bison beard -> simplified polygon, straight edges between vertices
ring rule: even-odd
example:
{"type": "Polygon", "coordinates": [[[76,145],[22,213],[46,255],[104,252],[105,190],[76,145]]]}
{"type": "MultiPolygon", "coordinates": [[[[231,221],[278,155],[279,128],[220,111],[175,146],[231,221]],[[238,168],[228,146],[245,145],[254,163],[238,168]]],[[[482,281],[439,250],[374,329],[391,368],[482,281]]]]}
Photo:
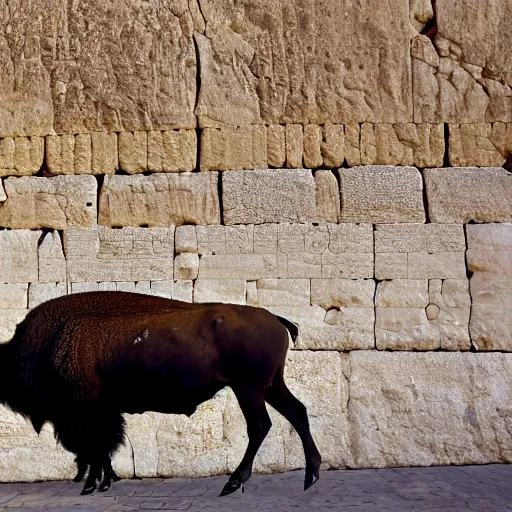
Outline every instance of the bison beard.
{"type": "Polygon", "coordinates": [[[122,292],[88,292],[53,299],[32,310],[18,327],[11,342],[0,347],[0,402],[28,418],[38,433],[46,420],[53,424],[57,438],[66,449],[76,454],[78,473],[74,480],[79,481],[89,472],[82,494],[92,494],[100,478],[99,490],[105,490],[118,478],[111,467],[111,458],[124,439],[124,422],[122,413],[142,413],[146,411],[192,415],[198,405],[211,398],[222,388],[229,386],[233,389],[245,418],[249,440],[245,455],[221,492],[221,496],[234,492],[250,478],[255,455],[272,425],[264,402],[271,405],[291,423],[301,438],[306,460],[305,490],[318,480],[321,457],[311,435],[306,408],[287,388],[283,378],[289,331],[294,342],[299,332],[296,325],[261,308],[224,304],[193,304],[156,297],[122,292]]]}

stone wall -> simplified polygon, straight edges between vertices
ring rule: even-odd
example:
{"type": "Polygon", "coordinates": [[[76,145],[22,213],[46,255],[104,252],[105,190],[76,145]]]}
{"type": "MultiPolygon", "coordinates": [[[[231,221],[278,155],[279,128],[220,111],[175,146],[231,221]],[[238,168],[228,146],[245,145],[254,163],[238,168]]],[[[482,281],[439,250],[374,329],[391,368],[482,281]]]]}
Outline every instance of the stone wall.
{"type": "MultiPolygon", "coordinates": [[[[301,335],[289,354],[286,375],[291,388],[307,406],[325,468],[512,462],[512,183],[512,61],[512,43],[506,21],[512,17],[512,7],[507,0],[425,0],[381,2],[317,1],[163,0],[138,3],[48,0],[27,5],[0,5],[0,341],[7,342],[27,311],[49,298],[85,290],[128,290],[197,302],[220,301],[264,307],[298,322],[301,335]]],[[[150,413],[129,416],[127,442],[114,461],[123,476],[204,476],[229,472],[239,463],[247,442],[244,422],[230,389],[201,406],[191,418],[150,413]]],[[[73,477],[73,457],[57,445],[47,424],[39,437],[22,418],[0,407],[0,481],[73,477]]],[[[303,467],[301,444],[288,423],[272,411],[273,427],[258,456],[256,471],[272,472],[303,467]]]]}

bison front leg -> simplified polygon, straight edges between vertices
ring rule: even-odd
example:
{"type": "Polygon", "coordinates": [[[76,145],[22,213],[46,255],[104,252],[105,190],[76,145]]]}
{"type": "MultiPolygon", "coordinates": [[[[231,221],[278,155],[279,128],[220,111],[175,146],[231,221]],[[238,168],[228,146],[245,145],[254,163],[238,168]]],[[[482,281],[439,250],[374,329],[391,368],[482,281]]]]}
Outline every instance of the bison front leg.
{"type": "Polygon", "coordinates": [[[241,487],[243,492],[243,485],[250,477],[252,473],[254,459],[262,443],[269,431],[272,424],[265,405],[264,394],[263,389],[239,388],[232,387],[245,418],[247,425],[247,429],[249,440],[248,446],[240,464],[231,476],[221,492],[220,496],[224,496],[232,493],[241,487]]]}

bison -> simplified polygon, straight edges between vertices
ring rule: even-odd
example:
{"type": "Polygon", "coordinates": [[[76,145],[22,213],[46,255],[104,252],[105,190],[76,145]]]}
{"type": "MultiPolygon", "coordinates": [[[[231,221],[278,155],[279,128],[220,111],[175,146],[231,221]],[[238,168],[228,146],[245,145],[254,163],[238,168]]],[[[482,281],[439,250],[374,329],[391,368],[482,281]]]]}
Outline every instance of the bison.
{"type": "Polygon", "coordinates": [[[65,448],[76,455],[78,471],[74,481],[80,481],[90,469],[81,494],[93,493],[100,479],[99,490],[105,490],[118,478],[111,467],[111,458],[124,439],[124,423],[122,413],[142,413],[146,411],[192,415],[198,405],[211,398],[225,386],[231,386],[246,420],[249,443],[242,461],[230,477],[220,495],[227,495],[241,488],[251,475],[254,457],[272,425],[264,402],[271,405],[291,423],[301,438],[306,460],[304,491],[318,480],[321,457],[311,435],[306,408],[287,388],[283,376],[289,333],[294,342],[299,332],[296,325],[261,308],[227,304],[194,304],[134,293],[108,291],[80,293],[50,300],[33,309],[18,326],[11,341],[0,346],[0,402],[29,419],[38,433],[46,421],[53,423],[56,437],[65,448]]]}

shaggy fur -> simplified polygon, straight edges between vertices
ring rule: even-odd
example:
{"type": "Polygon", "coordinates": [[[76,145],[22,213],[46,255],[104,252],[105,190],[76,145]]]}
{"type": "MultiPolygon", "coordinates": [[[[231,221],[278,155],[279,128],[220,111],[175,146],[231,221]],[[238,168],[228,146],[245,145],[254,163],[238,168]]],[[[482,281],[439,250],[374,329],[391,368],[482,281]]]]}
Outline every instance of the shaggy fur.
{"type": "Polygon", "coordinates": [[[46,420],[54,425],[57,438],[65,448],[77,455],[78,472],[75,481],[83,478],[89,466],[89,474],[82,493],[93,492],[102,475],[100,490],[106,490],[117,477],[111,468],[111,457],[124,440],[124,421],[121,413],[142,413],[146,411],[191,415],[199,404],[213,397],[215,393],[227,385],[232,386],[246,420],[249,437],[247,452],[223,490],[222,495],[234,492],[250,477],[254,458],[271,425],[265,406],[265,400],[285,416],[300,434],[306,457],[306,489],[318,479],[320,456],[310,433],[306,409],[289,391],[284,382],[283,375],[289,331],[294,341],[299,333],[296,325],[263,309],[225,304],[191,304],[151,296],[120,292],[91,292],[61,297],[47,302],[32,310],[18,327],[11,342],[0,347],[0,401],[29,419],[38,433],[46,420]]]}

